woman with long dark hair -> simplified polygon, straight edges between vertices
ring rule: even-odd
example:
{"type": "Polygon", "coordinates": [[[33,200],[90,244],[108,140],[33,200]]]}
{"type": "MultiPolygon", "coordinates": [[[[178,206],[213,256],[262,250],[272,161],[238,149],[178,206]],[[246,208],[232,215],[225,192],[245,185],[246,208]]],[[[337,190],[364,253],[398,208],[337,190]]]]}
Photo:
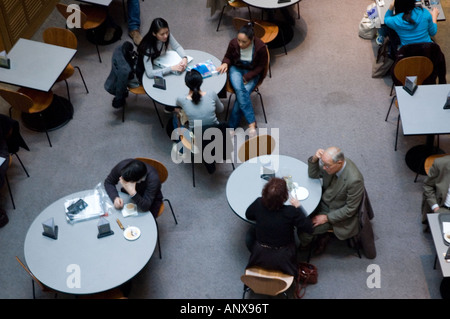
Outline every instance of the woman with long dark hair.
{"type": "Polygon", "coordinates": [[[437,33],[437,18],[439,14],[439,10],[435,7],[430,11],[419,6],[416,6],[416,0],[393,0],[390,5],[385,15],[384,20],[385,24],[394,31],[395,31],[400,39],[400,46],[416,43],[432,42],[431,37],[437,33]]]}
{"type": "Polygon", "coordinates": [[[189,94],[181,96],[177,98],[177,106],[181,107],[186,114],[189,120],[189,128],[193,129],[194,125],[194,121],[201,121],[201,125],[203,126],[219,124],[216,113],[223,111],[224,107],[216,92],[210,91],[202,91],[201,88],[203,81],[202,75],[196,70],[192,70],[185,73],[185,83],[189,90],[189,94]]]}
{"type": "Polygon", "coordinates": [[[139,81],[142,81],[142,77],[145,71],[147,77],[152,78],[159,73],[165,75],[171,73],[178,73],[183,72],[186,68],[188,61],[187,57],[183,48],[174,38],[170,31],[167,21],[162,18],[155,18],[152,22],[148,33],[144,36],[137,49],[139,57],[136,72],[139,81]],[[175,65],[160,69],[155,70],[153,67],[153,63],[155,59],[164,54],[165,54],[169,46],[170,46],[172,50],[176,51],[181,58],[181,62],[175,65]]]}
{"type": "Polygon", "coordinates": [[[247,247],[252,252],[247,267],[254,266],[258,266],[272,270],[278,270],[296,277],[298,270],[296,256],[297,249],[295,243],[295,228],[302,232],[313,233],[313,226],[311,220],[307,217],[306,213],[298,200],[289,196],[285,179],[273,177],[265,185],[262,192],[262,197],[257,198],[248,208],[246,212],[246,217],[251,220],[255,220],[255,227],[251,229],[247,235],[247,247]],[[290,205],[284,203],[289,199],[290,205]]]}

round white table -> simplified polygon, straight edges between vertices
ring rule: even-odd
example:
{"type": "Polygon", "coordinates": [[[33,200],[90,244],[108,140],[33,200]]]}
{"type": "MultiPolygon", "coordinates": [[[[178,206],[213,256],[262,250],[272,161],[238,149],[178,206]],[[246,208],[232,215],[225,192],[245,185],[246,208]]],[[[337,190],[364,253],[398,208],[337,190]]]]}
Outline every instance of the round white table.
{"type": "MultiPolygon", "coordinates": [[[[176,101],[177,97],[189,94],[189,90],[185,83],[185,72],[178,75],[174,74],[165,75],[164,78],[166,82],[166,90],[164,90],[153,87],[154,79],[150,79],[144,74],[142,81],[144,89],[151,99],[163,105],[174,107],[176,106],[176,101]]],[[[202,91],[212,91],[218,93],[222,90],[225,85],[227,77],[225,73],[221,74],[217,74],[204,79],[201,87],[202,91]]],[[[188,65],[193,65],[204,62],[211,59],[216,67],[221,66],[221,61],[209,53],[197,50],[185,50],[186,55],[190,56],[194,59],[188,65]]]]}
{"type": "Polygon", "coordinates": [[[257,8],[266,9],[277,9],[287,7],[295,4],[299,2],[301,0],[291,0],[287,2],[283,2],[279,3],[278,0],[244,0],[242,1],[249,5],[257,8]]]}
{"type": "MultiPolygon", "coordinates": [[[[94,190],[86,190],[69,195],[58,200],[46,208],[38,215],[29,228],[24,242],[24,252],[26,263],[32,273],[45,285],[57,291],[70,294],[89,294],[101,292],[117,287],[131,279],[146,265],[153,253],[157,240],[157,229],[155,219],[150,212],[138,213],[138,216],[123,217],[121,211],[112,209],[110,214],[105,219],[110,223],[110,227],[114,234],[101,238],[97,238],[99,217],[92,219],[71,224],[66,221],[64,203],[68,200],[80,198],[93,194],[94,190]],[[42,223],[53,217],[58,229],[58,236],[56,240],[43,236],[43,230],[42,223]],[[136,240],[127,240],[115,219],[119,219],[124,227],[135,226],[142,232],[136,240]]],[[[128,195],[121,193],[120,196],[128,202],[128,195]]]]}
{"type": "Polygon", "coordinates": [[[300,201],[307,214],[311,214],[320,202],[322,192],[321,181],[317,179],[308,178],[308,168],[307,164],[295,158],[282,155],[263,155],[249,160],[241,164],[233,171],[228,180],[226,187],[226,194],[229,205],[235,214],[247,222],[254,223],[245,217],[245,213],[250,204],[257,198],[261,196],[262,189],[267,181],[261,178],[261,167],[270,163],[275,170],[275,177],[292,176],[292,181],[298,184],[298,187],[303,187],[307,189],[309,194],[307,198],[300,201]]]}

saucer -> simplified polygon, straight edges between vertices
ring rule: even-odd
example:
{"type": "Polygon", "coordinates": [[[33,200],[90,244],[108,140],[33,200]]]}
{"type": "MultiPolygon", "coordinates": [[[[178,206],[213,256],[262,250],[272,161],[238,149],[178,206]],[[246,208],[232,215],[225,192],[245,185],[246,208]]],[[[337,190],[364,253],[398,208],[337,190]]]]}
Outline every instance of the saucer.
{"type": "Polygon", "coordinates": [[[138,239],[140,237],[141,233],[140,229],[134,226],[130,226],[126,228],[123,233],[124,233],[124,237],[128,240],[130,240],[130,241],[138,239]]]}

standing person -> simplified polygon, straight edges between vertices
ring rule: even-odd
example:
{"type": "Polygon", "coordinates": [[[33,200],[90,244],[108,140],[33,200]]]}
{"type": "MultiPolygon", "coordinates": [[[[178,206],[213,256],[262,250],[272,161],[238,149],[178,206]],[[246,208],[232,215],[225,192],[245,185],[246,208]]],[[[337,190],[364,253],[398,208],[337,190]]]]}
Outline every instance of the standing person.
{"type": "Polygon", "coordinates": [[[432,165],[424,182],[423,189],[422,216],[422,223],[427,224],[427,213],[450,213],[450,156],[444,156],[439,158],[436,158],[432,165]]]}
{"type": "Polygon", "coordinates": [[[258,266],[271,270],[278,270],[290,275],[297,277],[298,272],[297,255],[297,251],[295,243],[295,227],[299,231],[312,233],[313,229],[311,221],[307,216],[303,208],[298,200],[294,198],[289,198],[288,190],[285,180],[281,178],[274,177],[269,180],[264,187],[262,193],[262,197],[257,198],[246,210],[246,217],[251,220],[255,220],[255,226],[248,231],[246,242],[247,246],[251,254],[247,267],[258,266]],[[289,199],[291,205],[283,204],[289,199]]]}
{"type": "Polygon", "coordinates": [[[127,22],[128,26],[128,30],[130,38],[132,39],[136,46],[140,46],[139,45],[142,40],[142,36],[140,32],[141,21],[140,20],[140,5],[139,0],[127,0],[127,12],[128,18],[127,22]]]}
{"type": "Polygon", "coordinates": [[[439,15],[439,11],[435,6],[430,13],[428,10],[416,5],[416,0],[393,0],[390,5],[385,15],[384,20],[386,26],[395,31],[400,39],[400,46],[406,45],[414,43],[432,42],[431,37],[437,33],[437,16],[439,15]]]}
{"type": "MultiPolygon", "coordinates": [[[[324,251],[329,238],[326,232],[331,229],[333,230],[335,235],[338,239],[343,240],[350,238],[358,234],[359,230],[358,211],[364,192],[364,180],[362,175],[355,164],[349,159],[344,157],[343,151],[336,147],[330,147],[325,150],[319,148],[315,154],[308,159],[308,174],[310,178],[322,178],[322,195],[321,200],[316,210],[310,216],[312,219],[314,230],[313,235],[319,235],[319,242],[315,253],[319,254],[324,251]]],[[[312,242],[313,236],[309,234],[298,233],[301,243],[305,246],[312,242]]]]}
{"type": "Polygon", "coordinates": [[[256,135],[256,122],[252,103],[250,97],[251,93],[257,84],[259,79],[263,76],[263,71],[267,65],[268,59],[266,45],[259,38],[255,37],[252,23],[242,27],[238,32],[237,37],[230,41],[225,55],[220,66],[216,69],[221,73],[228,72],[230,82],[235,92],[236,98],[228,123],[229,127],[234,129],[238,127],[242,116],[244,116],[249,126],[249,135],[256,135]]]}
{"type": "Polygon", "coordinates": [[[155,168],[143,162],[136,159],[126,159],[119,162],[111,171],[104,182],[104,186],[107,193],[114,205],[115,209],[122,209],[124,205],[123,201],[120,197],[116,188],[116,185],[120,184],[123,191],[130,195],[134,203],[143,211],[150,211],[153,215],[156,218],[163,200],[163,197],[161,191],[161,185],[158,174],[155,168]]]}

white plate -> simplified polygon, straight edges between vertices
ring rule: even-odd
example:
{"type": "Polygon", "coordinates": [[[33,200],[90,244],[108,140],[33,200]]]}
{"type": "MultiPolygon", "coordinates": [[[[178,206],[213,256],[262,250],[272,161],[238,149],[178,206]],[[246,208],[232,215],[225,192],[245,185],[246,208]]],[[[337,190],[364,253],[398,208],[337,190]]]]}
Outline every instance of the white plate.
{"type": "Polygon", "coordinates": [[[302,187],[296,187],[295,189],[291,191],[291,196],[295,198],[296,198],[301,201],[301,200],[305,200],[309,196],[309,192],[306,188],[302,187]]]}
{"type": "Polygon", "coordinates": [[[130,226],[126,228],[123,233],[124,233],[124,237],[128,240],[135,240],[139,238],[141,234],[141,233],[140,229],[134,226],[130,226]]]}
{"type": "Polygon", "coordinates": [[[446,232],[445,234],[444,232],[444,240],[448,243],[450,243],[450,232],[446,232]]]}

